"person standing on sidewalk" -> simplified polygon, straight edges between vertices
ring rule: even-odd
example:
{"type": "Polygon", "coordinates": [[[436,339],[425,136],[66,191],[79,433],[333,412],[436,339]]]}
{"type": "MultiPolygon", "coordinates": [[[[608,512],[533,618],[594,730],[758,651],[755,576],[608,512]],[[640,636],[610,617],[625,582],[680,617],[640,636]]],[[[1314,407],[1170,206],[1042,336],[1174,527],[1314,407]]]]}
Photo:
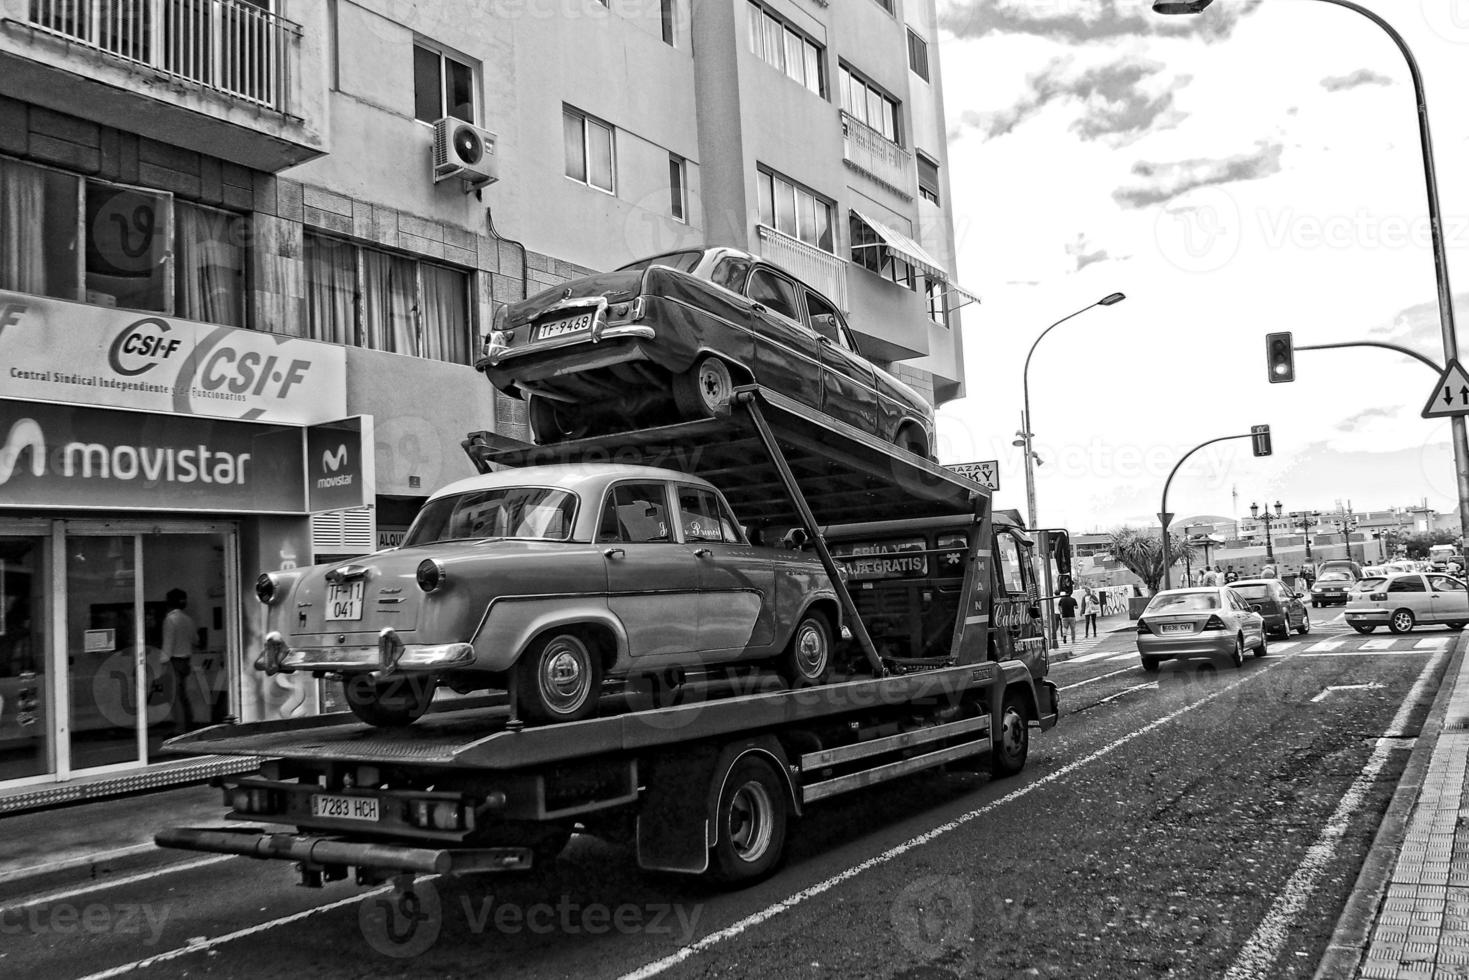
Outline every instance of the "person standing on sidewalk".
{"type": "Polygon", "coordinates": [[[1085,592],[1081,608],[1082,615],[1084,619],[1084,637],[1094,637],[1098,635],[1098,617],[1100,613],[1101,605],[1095,593],[1089,587],[1085,592]]]}
{"type": "Polygon", "coordinates": [[[1062,638],[1070,637],[1066,642],[1074,643],[1076,639],[1075,628],[1077,609],[1077,602],[1073,595],[1066,593],[1061,596],[1057,603],[1061,625],[1060,634],[1062,638]]]}
{"type": "Polygon", "coordinates": [[[196,649],[198,630],[193,620],[186,611],[188,593],[176,587],[166,594],[166,602],[169,609],[162,624],[162,652],[169,662],[174,679],[174,694],[177,704],[174,720],[175,730],[182,733],[195,727],[189,700],[188,682],[192,672],[192,657],[196,649]]]}

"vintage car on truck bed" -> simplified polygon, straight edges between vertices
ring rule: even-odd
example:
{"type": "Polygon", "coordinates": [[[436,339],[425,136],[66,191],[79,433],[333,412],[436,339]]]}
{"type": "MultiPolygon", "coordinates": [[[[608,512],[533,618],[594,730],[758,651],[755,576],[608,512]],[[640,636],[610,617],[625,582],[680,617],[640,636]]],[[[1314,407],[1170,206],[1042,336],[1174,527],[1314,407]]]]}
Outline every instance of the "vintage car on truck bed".
{"type": "Polygon", "coordinates": [[[840,628],[839,603],[818,558],[795,550],[752,545],[717,488],[699,477],[661,468],[613,464],[557,464],[506,470],[458,481],[434,493],[409,528],[400,547],[353,560],[262,574],[256,592],[267,607],[267,636],[256,667],[267,672],[301,671],[342,677],[347,703],[359,719],[378,726],[407,725],[422,715],[440,683],[462,693],[480,689],[507,689],[521,718],[537,722],[572,721],[595,715],[604,681],[752,661],[769,661],[793,687],[823,682],[840,628]]]}
{"type": "Polygon", "coordinates": [[[933,448],[933,409],[917,392],[862,356],[837,305],[779,268],[736,248],[714,247],[666,254],[634,262],[615,271],[578,279],[500,309],[477,365],[498,389],[526,399],[533,438],[541,445],[622,428],[715,416],[726,412],[734,386],[754,383],[780,391],[828,415],[928,458],[933,448]]]}

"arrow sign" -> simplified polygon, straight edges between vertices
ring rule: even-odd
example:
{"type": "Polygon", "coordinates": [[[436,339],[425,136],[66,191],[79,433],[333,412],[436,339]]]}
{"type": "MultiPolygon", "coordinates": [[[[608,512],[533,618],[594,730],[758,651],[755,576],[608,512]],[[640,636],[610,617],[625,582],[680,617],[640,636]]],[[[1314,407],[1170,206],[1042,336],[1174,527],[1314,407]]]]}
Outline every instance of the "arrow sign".
{"type": "Polygon", "coordinates": [[[993,491],[997,491],[999,487],[998,460],[990,460],[956,464],[949,464],[948,468],[971,480],[980,484],[993,491]]]}
{"type": "Polygon", "coordinates": [[[1469,374],[1456,358],[1449,363],[1435,385],[1421,414],[1425,418],[1434,418],[1469,415],[1469,374]]]}

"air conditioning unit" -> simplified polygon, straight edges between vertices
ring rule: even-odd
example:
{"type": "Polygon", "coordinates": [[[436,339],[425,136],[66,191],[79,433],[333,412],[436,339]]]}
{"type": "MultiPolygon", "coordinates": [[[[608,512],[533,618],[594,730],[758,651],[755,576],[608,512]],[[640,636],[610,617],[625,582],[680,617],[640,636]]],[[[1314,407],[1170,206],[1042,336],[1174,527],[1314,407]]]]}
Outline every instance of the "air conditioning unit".
{"type": "Polygon", "coordinates": [[[445,117],[434,122],[433,177],[435,183],[454,177],[460,178],[465,184],[465,191],[476,189],[498,180],[497,140],[495,134],[453,117],[445,117]]]}

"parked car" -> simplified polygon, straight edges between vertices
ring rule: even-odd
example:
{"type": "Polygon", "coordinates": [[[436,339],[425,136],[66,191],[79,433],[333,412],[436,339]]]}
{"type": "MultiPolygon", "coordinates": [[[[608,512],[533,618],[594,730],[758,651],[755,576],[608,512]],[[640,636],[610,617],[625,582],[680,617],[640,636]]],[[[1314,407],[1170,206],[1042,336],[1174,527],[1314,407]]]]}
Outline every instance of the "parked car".
{"type": "Polygon", "coordinates": [[[611,429],[714,416],[727,412],[734,386],[753,382],[781,392],[861,430],[928,457],[933,450],[933,408],[917,392],[864,357],[835,303],[779,268],[745,251],[719,247],[676,252],[644,259],[608,273],[578,279],[500,309],[476,366],[503,392],[525,398],[533,438],[541,445],[611,429]]]}
{"type": "Polygon", "coordinates": [[[1348,594],[1360,577],[1349,568],[1339,567],[1323,570],[1319,573],[1310,590],[1312,608],[1331,605],[1346,604],[1348,600],[1348,594]]]}
{"type": "Polygon", "coordinates": [[[423,714],[440,683],[460,692],[508,688],[521,717],[537,722],[573,721],[595,715],[603,682],[745,661],[769,661],[793,687],[823,682],[841,626],[838,601],[817,557],[796,550],[752,545],[719,490],[701,478],[662,468],[611,464],[557,465],[501,471],[456,482],[433,494],[409,528],[400,547],[353,560],[263,574],[256,594],[267,606],[267,638],[256,668],[342,676],[348,705],[359,719],[378,726],[407,725],[423,714]]]}
{"type": "Polygon", "coordinates": [[[1267,632],[1286,639],[1293,629],[1303,635],[1310,632],[1311,624],[1309,611],[1301,600],[1305,593],[1298,593],[1279,580],[1273,579],[1253,579],[1234,582],[1232,587],[1246,602],[1254,610],[1262,615],[1267,632]]]}
{"type": "Polygon", "coordinates": [[[1263,616],[1251,608],[1233,586],[1166,590],[1156,593],[1138,619],[1136,641],[1143,669],[1156,672],[1163,660],[1208,657],[1228,657],[1236,667],[1242,666],[1246,650],[1253,650],[1256,657],[1266,656],[1268,648],[1263,616]]]}
{"type": "Polygon", "coordinates": [[[1354,592],[1345,612],[1346,622],[1359,633],[1371,633],[1380,625],[1386,625],[1395,634],[1407,633],[1419,624],[1441,624],[1457,631],[1469,623],[1469,589],[1463,580],[1444,574],[1431,572],[1398,574],[1363,581],[1370,587],[1354,592]]]}

